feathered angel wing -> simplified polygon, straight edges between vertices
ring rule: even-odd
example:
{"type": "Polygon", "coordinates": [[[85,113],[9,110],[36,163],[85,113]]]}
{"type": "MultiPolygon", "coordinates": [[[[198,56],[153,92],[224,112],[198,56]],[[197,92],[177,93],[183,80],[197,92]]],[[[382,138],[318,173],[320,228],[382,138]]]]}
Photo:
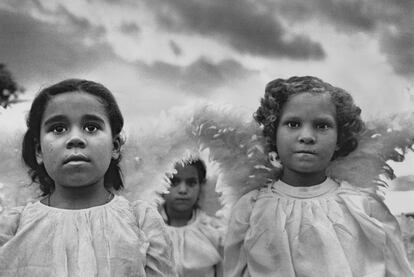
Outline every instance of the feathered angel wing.
{"type": "Polygon", "coordinates": [[[162,194],[168,191],[169,184],[167,178],[167,174],[173,174],[175,163],[187,158],[192,157],[199,154],[199,148],[196,141],[189,136],[187,131],[190,119],[182,113],[169,112],[161,114],[159,118],[154,119],[150,124],[135,130],[131,130],[128,136],[126,144],[123,150],[123,157],[122,168],[124,175],[125,190],[124,191],[125,196],[131,200],[141,199],[158,204],[162,202],[162,194]]]}
{"type": "Polygon", "coordinates": [[[368,188],[376,185],[387,186],[384,179],[391,179],[395,178],[394,171],[387,162],[392,161],[400,162],[404,160],[404,156],[408,150],[412,148],[414,141],[414,114],[410,113],[403,113],[386,118],[368,122],[366,131],[361,135],[357,149],[352,152],[346,157],[335,160],[327,170],[327,175],[339,179],[347,181],[355,186],[368,188]]]}
{"type": "Polygon", "coordinates": [[[124,151],[125,157],[123,167],[125,171],[126,195],[131,199],[150,199],[154,202],[162,202],[161,193],[166,191],[169,185],[164,176],[174,173],[174,164],[189,157],[202,157],[207,164],[207,172],[213,172],[213,176],[209,175],[210,184],[206,185],[205,197],[201,199],[201,205],[207,210],[214,204],[218,209],[216,190],[222,197],[222,204],[228,206],[245,193],[267,182],[274,173],[263,151],[263,139],[257,124],[251,121],[250,117],[246,112],[227,107],[214,107],[210,105],[200,104],[188,109],[184,112],[170,112],[165,114],[148,129],[136,131],[134,135],[130,136],[124,151]]]}
{"type": "Polygon", "coordinates": [[[0,141],[1,148],[0,153],[0,213],[6,208],[23,205],[40,197],[41,193],[37,185],[31,185],[31,181],[27,173],[27,169],[23,164],[21,157],[21,140],[24,134],[20,131],[14,131],[16,132],[2,134],[0,141]]]}
{"type": "Polygon", "coordinates": [[[252,121],[250,114],[244,111],[228,110],[218,110],[205,108],[195,111],[192,126],[192,131],[198,139],[202,147],[210,149],[210,158],[216,162],[219,166],[220,174],[217,184],[217,190],[221,195],[221,201],[224,206],[222,212],[227,213],[228,209],[244,194],[265,184],[274,179],[277,174],[276,169],[271,166],[264,152],[264,139],[258,124],[252,121]]]}

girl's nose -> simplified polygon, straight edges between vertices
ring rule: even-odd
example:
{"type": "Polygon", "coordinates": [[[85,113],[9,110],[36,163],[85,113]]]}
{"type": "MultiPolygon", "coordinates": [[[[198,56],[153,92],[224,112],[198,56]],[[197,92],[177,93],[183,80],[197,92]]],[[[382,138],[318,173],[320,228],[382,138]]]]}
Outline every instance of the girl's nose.
{"type": "Polygon", "coordinates": [[[86,142],[81,133],[81,132],[74,130],[70,133],[70,136],[66,144],[67,148],[72,148],[76,147],[79,148],[83,148],[86,146],[86,142]]]}
{"type": "Polygon", "coordinates": [[[187,193],[187,187],[185,183],[186,182],[181,182],[179,185],[179,192],[180,194],[184,194],[187,193]]]}
{"type": "Polygon", "coordinates": [[[301,132],[299,136],[299,141],[300,143],[309,144],[314,144],[316,140],[314,132],[311,127],[304,127],[301,132]]]}

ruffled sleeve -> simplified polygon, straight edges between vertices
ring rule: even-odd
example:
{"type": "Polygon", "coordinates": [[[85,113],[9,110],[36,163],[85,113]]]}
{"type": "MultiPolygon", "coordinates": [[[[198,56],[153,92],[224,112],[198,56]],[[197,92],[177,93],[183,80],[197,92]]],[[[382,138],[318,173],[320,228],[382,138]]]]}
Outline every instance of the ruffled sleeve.
{"type": "Polygon", "coordinates": [[[147,276],[176,276],[175,265],[173,256],[172,243],[170,238],[167,233],[165,225],[160,215],[155,208],[142,201],[137,201],[133,203],[135,216],[136,216],[139,227],[145,234],[149,242],[149,244],[146,255],[146,267],[145,269],[147,276]]]}
{"type": "Polygon", "coordinates": [[[356,220],[360,223],[360,227],[373,244],[376,245],[382,246],[385,262],[387,277],[412,277],[414,274],[410,266],[402,239],[401,232],[397,221],[383,202],[376,194],[365,190],[359,190],[352,193],[348,193],[346,204],[356,220]]]}
{"type": "Polygon", "coordinates": [[[2,246],[9,240],[14,236],[18,228],[20,219],[21,213],[24,207],[16,207],[8,210],[7,210],[0,215],[0,247],[2,246]]]}
{"type": "Polygon", "coordinates": [[[414,276],[414,273],[410,267],[410,266],[405,249],[403,242],[400,228],[397,220],[390,212],[383,202],[375,197],[370,197],[368,206],[370,216],[376,219],[381,222],[382,227],[385,234],[385,255],[387,272],[387,276],[393,277],[402,276],[414,276]]]}
{"type": "Polygon", "coordinates": [[[201,224],[201,226],[200,230],[211,242],[217,249],[219,249],[223,247],[224,236],[226,228],[225,224],[223,223],[221,219],[207,215],[207,214],[200,210],[198,215],[200,219],[199,220],[201,224]]]}
{"type": "Polygon", "coordinates": [[[239,200],[232,209],[227,233],[224,245],[224,276],[228,277],[243,276],[247,276],[247,259],[246,250],[244,246],[244,240],[247,232],[250,226],[249,221],[255,200],[256,200],[258,191],[256,190],[246,194],[241,198],[239,200]]]}

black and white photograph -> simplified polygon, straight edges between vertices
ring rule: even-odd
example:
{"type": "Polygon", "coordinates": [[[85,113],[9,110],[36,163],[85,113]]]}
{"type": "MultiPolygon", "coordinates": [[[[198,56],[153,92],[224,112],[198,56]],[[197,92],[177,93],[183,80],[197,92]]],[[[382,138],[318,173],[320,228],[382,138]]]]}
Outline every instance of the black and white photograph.
{"type": "Polygon", "coordinates": [[[119,277],[128,276],[208,277],[414,277],[414,0],[114,0],[1,0],[0,5],[0,277],[119,277]]]}

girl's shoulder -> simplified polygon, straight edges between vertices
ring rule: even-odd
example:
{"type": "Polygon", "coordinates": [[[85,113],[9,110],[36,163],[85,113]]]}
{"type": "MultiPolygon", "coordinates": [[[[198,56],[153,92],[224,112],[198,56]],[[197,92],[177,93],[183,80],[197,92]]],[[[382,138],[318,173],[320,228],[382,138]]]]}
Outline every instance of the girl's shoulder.
{"type": "Polygon", "coordinates": [[[353,205],[349,207],[354,207],[359,210],[363,210],[368,215],[380,218],[389,217],[391,216],[391,213],[387,207],[384,202],[383,192],[381,191],[381,187],[377,187],[373,186],[369,187],[361,187],[353,185],[343,180],[340,184],[340,188],[337,194],[344,202],[352,204],[353,205]]]}
{"type": "Polygon", "coordinates": [[[6,242],[12,237],[13,237],[17,230],[19,226],[20,219],[25,207],[24,206],[20,206],[18,207],[10,208],[6,210],[3,211],[0,215],[0,246],[4,244],[6,242]]]}
{"type": "Polygon", "coordinates": [[[336,181],[340,185],[338,190],[338,194],[341,194],[353,196],[357,197],[370,199],[372,201],[378,201],[382,202],[384,200],[382,191],[380,186],[373,185],[365,187],[359,186],[354,185],[346,181],[336,181]]]}
{"type": "Polygon", "coordinates": [[[155,205],[151,203],[144,200],[137,200],[133,201],[129,201],[130,206],[135,210],[141,211],[156,210],[157,210],[155,205]]]}
{"type": "Polygon", "coordinates": [[[130,200],[125,197],[121,195],[115,195],[115,198],[113,199],[115,206],[121,209],[127,209],[134,212],[144,212],[148,210],[152,210],[155,206],[146,201],[142,200],[130,200]]]}
{"type": "Polygon", "coordinates": [[[266,188],[265,187],[261,187],[250,191],[246,193],[242,196],[240,198],[235,204],[233,208],[234,209],[242,209],[252,207],[256,201],[260,194],[261,195],[267,192],[266,188]]]}
{"type": "Polygon", "coordinates": [[[25,206],[17,206],[19,207],[15,207],[6,209],[0,213],[0,225],[1,225],[6,222],[14,221],[18,221],[25,208],[25,206]]]}
{"type": "Polygon", "coordinates": [[[22,212],[25,208],[27,206],[32,204],[33,203],[29,203],[23,206],[19,206],[7,208],[2,211],[0,211],[0,216],[2,216],[6,214],[11,214],[22,213],[22,212]]]}
{"type": "Polygon", "coordinates": [[[197,220],[204,224],[215,225],[218,221],[219,219],[216,217],[208,214],[204,211],[200,209],[198,209],[197,208],[196,213],[197,220]]]}
{"type": "Polygon", "coordinates": [[[213,216],[208,214],[202,210],[198,209],[196,212],[196,216],[197,216],[196,220],[200,225],[204,226],[210,230],[211,230],[218,233],[224,232],[225,226],[224,219],[213,216]]]}
{"type": "Polygon", "coordinates": [[[155,223],[157,224],[161,222],[162,224],[163,220],[162,217],[158,211],[156,206],[146,201],[142,200],[134,200],[136,201],[129,202],[129,205],[133,214],[135,217],[139,227],[141,227],[144,225],[149,224],[151,225],[155,223]]]}
{"type": "Polygon", "coordinates": [[[230,220],[234,219],[243,218],[244,218],[245,221],[250,215],[258,198],[263,192],[263,188],[257,188],[246,193],[238,199],[232,207],[231,209],[231,213],[230,220]]]}

